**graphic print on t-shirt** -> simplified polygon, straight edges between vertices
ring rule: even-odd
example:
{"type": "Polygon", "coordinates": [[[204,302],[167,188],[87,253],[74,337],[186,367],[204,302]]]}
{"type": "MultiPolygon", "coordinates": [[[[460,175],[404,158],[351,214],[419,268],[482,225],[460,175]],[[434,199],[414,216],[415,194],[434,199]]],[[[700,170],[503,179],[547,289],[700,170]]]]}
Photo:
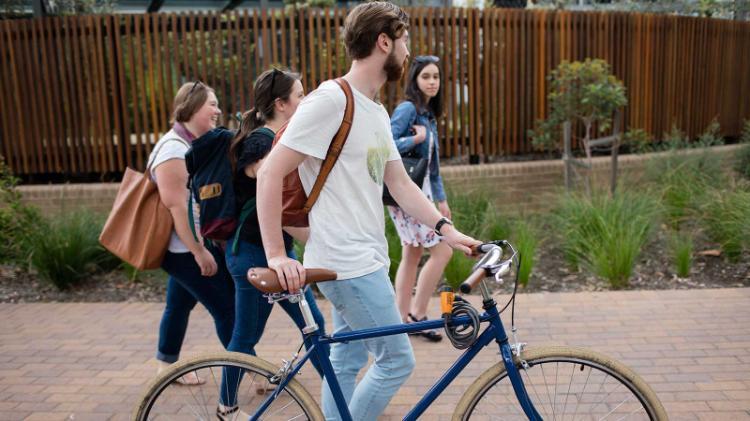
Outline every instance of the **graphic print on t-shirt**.
{"type": "Polygon", "coordinates": [[[367,154],[367,162],[369,175],[374,182],[380,186],[383,186],[383,181],[385,165],[390,153],[389,144],[390,140],[386,135],[379,131],[375,131],[376,144],[379,146],[368,148],[367,154]]]}

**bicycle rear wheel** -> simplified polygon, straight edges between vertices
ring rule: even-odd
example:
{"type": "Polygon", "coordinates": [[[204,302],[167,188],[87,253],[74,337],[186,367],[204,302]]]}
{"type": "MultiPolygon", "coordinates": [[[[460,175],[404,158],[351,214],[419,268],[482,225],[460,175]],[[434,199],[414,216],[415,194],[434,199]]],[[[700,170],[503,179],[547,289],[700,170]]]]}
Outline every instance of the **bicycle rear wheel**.
{"type": "MultiPolygon", "coordinates": [[[[514,358],[529,396],[539,414],[546,420],[667,420],[666,412],[653,390],[637,375],[624,365],[601,354],[583,349],[568,347],[543,347],[543,348],[524,350],[522,356],[525,366],[519,358],[514,358]]],[[[527,420],[517,399],[503,363],[501,362],[486,371],[472,383],[458,403],[452,420],[481,420],[485,419],[518,420],[527,420]]]]}
{"type": "MultiPolygon", "coordinates": [[[[225,368],[236,368],[242,370],[243,374],[237,381],[237,400],[240,410],[252,415],[268,396],[264,391],[276,387],[269,383],[269,379],[277,373],[278,367],[260,358],[240,353],[223,352],[203,356],[177,363],[154,380],[147,388],[133,417],[134,421],[159,420],[215,420],[223,372],[225,368]],[[188,386],[178,383],[178,379],[189,373],[194,373],[206,382],[201,385],[188,386]]],[[[275,420],[324,420],[321,410],[313,398],[303,386],[293,378],[265,412],[262,419],[275,420]]]]}

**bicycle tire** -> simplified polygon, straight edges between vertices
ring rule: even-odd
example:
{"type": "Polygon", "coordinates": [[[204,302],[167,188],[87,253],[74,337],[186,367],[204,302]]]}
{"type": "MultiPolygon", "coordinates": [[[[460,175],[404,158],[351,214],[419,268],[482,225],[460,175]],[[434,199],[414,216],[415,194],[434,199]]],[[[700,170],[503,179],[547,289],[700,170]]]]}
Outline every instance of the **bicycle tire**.
{"type": "MultiPolygon", "coordinates": [[[[557,397],[560,362],[572,367],[569,382],[560,391],[565,391],[563,411],[567,409],[569,399],[571,404],[576,401],[575,411],[572,417],[567,419],[582,419],[587,413],[581,412],[580,417],[576,416],[581,402],[591,410],[603,411],[600,403],[586,402],[586,388],[592,372],[596,370],[602,374],[602,384],[593,393],[597,396],[607,393],[606,386],[601,390],[608,375],[626,388],[623,394],[632,393],[642,407],[644,414],[641,418],[659,421],[668,419],[666,412],[653,389],[639,376],[623,364],[602,354],[581,348],[558,346],[530,348],[522,352],[522,358],[528,365],[528,369],[523,368],[521,359],[513,357],[523,379],[529,396],[537,410],[546,419],[566,419],[566,414],[560,414],[555,411],[559,402],[557,397]],[[552,384],[551,373],[544,373],[545,363],[550,367],[555,362],[554,397],[549,396],[548,375],[552,384]],[[580,394],[575,393],[571,394],[576,368],[588,377],[582,389],[577,379],[573,392],[580,388],[580,394]],[[548,399],[542,400],[538,392],[540,388],[534,384],[539,381],[541,373],[548,399]],[[540,367],[532,375],[528,373],[536,367],[540,367]]],[[[452,417],[454,421],[483,418],[476,409],[481,405],[483,409],[490,405],[496,407],[488,417],[498,419],[498,412],[507,414],[505,419],[514,419],[514,410],[518,415],[517,419],[526,419],[512,389],[503,362],[499,362],[479,376],[468,388],[460,400],[452,417]],[[492,403],[493,400],[506,400],[500,403],[492,403]]],[[[615,407],[616,401],[605,408],[613,407],[605,417],[617,410],[628,410],[632,405],[623,406],[625,400],[615,407]]],[[[612,388],[602,401],[617,389],[612,388]]]]}
{"type": "MultiPolygon", "coordinates": [[[[176,363],[162,373],[147,386],[132,417],[133,421],[147,421],[154,405],[164,391],[172,385],[177,388],[195,395],[194,389],[201,386],[184,386],[175,384],[178,379],[188,373],[211,367],[233,367],[243,369],[247,373],[253,373],[267,379],[276,374],[279,368],[271,363],[260,358],[242,353],[228,352],[220,352],[200,356],[176,363]]],[[[293,379],[285,387],[278,399],[285,393],[299,406],[306,419],[316,421],[325,420],[320,408],[308,391],[297,381],[293,379]]],[[[214,400],[205,403],[212,406],[204,411],[208,416],[212,414],[218,401],[214,400]]],[[[197,419],[203,419],[202,413],[195,413],[197,419]]],[[[215,414],[211,418],[216,419],[215,414]]]]}

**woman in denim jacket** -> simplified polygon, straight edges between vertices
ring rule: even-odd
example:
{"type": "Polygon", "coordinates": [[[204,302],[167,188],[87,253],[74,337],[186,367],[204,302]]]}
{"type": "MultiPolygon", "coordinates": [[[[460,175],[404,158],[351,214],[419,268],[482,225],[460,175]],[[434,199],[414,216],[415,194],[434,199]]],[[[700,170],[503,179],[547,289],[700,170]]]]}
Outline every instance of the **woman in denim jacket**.
{"type": "MultiPolygon", "coordinates": [[[[429,160],[428,171],[421,189],[427,197],[436,202],[439,210],[443,216],[450,219],[451,215],[439,169],[439,144],[436,118],[442,114],[442,92],[440,81],[439,57],[434,56],[416,56],[410,68],[406,88],[406,100],[397,106],[391,117],[392,134],[397,147],[402,156],[408,154],[429,160]]],[[[432,228],[419,223],[416,219],[405,213],[400,207],[388,206],[388,210],[398,232],[402,245],[402,257],[395,280],[397,306],[405,322],[425,321],[428,302],[452,254],[451,249],[432,228]],[[417,271],[424,249],[429,249],[429,259],[423,267],[417,280],[417,271]],[[416,281],[417,285],[416,294],[413,301],[411,292],[416,281]]],[[[415,334],[433,341],[441,341],[442,335],[437,331],[427,331],[415,334]]]]}

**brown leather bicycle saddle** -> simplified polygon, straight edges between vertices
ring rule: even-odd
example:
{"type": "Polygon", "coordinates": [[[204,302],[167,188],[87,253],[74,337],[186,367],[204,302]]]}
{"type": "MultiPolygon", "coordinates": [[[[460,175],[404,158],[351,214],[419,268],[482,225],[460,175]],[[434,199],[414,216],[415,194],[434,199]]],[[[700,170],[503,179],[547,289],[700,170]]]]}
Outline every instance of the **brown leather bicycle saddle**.
{"type": "MultiPolygon", "coordinates": [[[[285,291],[279,282],[278,277],[275,271],[268,268],[252,268],[248,270],[247,277],[248,281],[256,288],[262,292],[267,293],[280,293],[285,291]]],[[[305,285],[320,282],[328,281],[337,279],[337,273],[326,269],[305,269],[306,276],[305,285]]]]}

